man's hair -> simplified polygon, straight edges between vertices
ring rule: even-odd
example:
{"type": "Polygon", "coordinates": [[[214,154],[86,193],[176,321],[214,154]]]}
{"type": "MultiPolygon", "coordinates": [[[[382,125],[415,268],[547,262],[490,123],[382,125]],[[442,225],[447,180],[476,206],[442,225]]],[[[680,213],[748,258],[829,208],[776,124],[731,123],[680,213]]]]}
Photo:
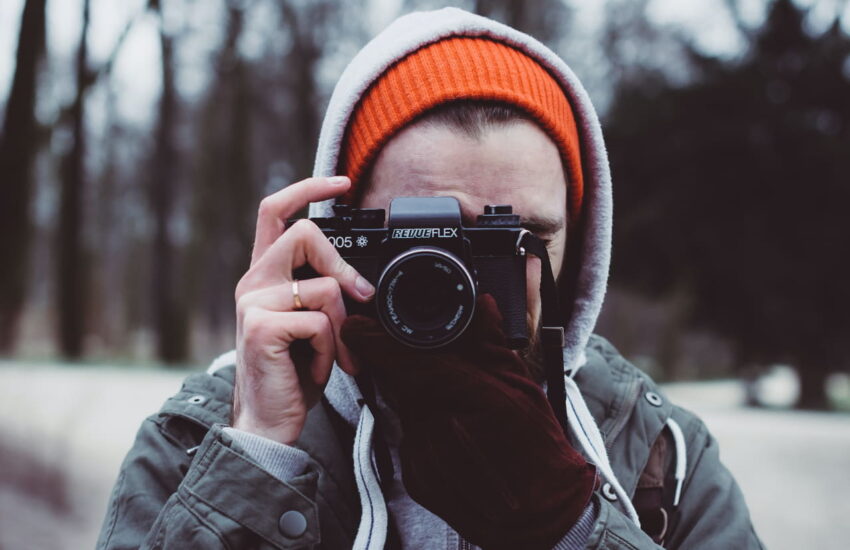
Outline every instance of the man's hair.
{"type": "Polygon", "coordinates": [[[472,138],[479,139],[487,130],[506,126],[519,121],[527,121],[537,124],[530,115],[520,108],[512,104],[500,101],[478,100],[465,99],[444,103],[422,114],[415,122],[436,126],[445,126],[455,129],[472,138]]]}

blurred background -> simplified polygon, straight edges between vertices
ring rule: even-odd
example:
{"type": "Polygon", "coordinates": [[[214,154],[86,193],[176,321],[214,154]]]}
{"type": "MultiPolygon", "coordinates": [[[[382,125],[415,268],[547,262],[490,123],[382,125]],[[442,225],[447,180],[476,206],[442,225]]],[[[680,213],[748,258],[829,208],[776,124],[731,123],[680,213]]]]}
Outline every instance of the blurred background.
{"type": "MultiPolygon", "coordinates": [[[[401,13],[446,5],[422,0],[0,0],[0,511],[0,548],[91,548],[104,512],[108,492],[138,423],[176,389],[182,376],[234,346],[233,289],[249,262],[256,209],[262,197],[310,174],[323,110],[335,80],[359,47],[401,13]]],[[[759,532],[771,548],[846,548],[850,535],[850,262],[850,7],[846,0],[475,0],[453,4],[503,21],[542,40],[566,60],[586,85],[601,115],[612,164],[615,194],[614,264],[607,303],[598,327],[630,360],[663,382],[670,397],[702,414],[721,442],[722,455],[744,488],[759,532]]]]}

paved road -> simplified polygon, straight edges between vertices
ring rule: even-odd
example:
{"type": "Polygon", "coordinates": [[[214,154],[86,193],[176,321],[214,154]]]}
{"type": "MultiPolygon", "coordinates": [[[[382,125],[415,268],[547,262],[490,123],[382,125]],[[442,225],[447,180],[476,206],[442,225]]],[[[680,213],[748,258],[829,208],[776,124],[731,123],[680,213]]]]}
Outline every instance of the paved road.
{"type": "MultiPolygon", "coordinates": [[[[102,519],[109,490],[138,423],[177,388],[185,373],[148,370],[120,370],[92,367],[21,366],[0,361],[0,550],[92,549],[102,519]]],[[[750,505],[757,530],[770,549],[793,549],[846,550],[850,545],[850,416],[739,409],[739,386],[731,382],[670,385],[665,390],[673,400],[701,414],[720,442],[722,458],[737,477],[750,505]]]]}

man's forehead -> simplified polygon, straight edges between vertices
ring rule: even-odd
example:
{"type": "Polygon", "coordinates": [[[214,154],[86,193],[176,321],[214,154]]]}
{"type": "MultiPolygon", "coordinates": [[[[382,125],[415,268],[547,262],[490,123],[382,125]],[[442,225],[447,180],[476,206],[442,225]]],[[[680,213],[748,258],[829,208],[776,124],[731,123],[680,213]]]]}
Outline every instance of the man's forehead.
{"type": "Polygon", "coordinates": [[[389,142],[378,156],[364,194],[363,206],[386,208],[394,196],[454,196],[460,201],[464,216],[473,221],[486,204],[512,204],[517,213],[549,222],[565,220],[566,187],[560,154],[547,135],[533,124],[524,122],[491,129],[479,138],[458,133],[447,127],[421,126],[415,125],[403,131],[389,142]]]}

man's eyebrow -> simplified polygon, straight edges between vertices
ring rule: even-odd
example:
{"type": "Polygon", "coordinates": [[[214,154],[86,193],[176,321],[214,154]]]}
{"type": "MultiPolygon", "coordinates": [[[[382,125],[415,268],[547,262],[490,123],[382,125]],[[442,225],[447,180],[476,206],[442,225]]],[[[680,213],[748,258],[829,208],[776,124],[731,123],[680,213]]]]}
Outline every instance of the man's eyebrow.
{"type": "Polygon", "coordinates": [[[534,216],[521,216],[521,226],[538,235],[552,235],[565,226],[565,220],[561,217],[553,217],[533,215],[534,216]]]}
{"type": "MultiPolygon", "coordinates": [[[[520,216],[520,225],[535,234],[547,236],[552,235],[565,226],[565,222],[564,218],[559,216],[551,217],[543,215],[533,215],[529,216],[520,216]]],[[[463,211],[463,224],[468,227],[473,227],[478,216],[471,216],[463,211]]]]}

